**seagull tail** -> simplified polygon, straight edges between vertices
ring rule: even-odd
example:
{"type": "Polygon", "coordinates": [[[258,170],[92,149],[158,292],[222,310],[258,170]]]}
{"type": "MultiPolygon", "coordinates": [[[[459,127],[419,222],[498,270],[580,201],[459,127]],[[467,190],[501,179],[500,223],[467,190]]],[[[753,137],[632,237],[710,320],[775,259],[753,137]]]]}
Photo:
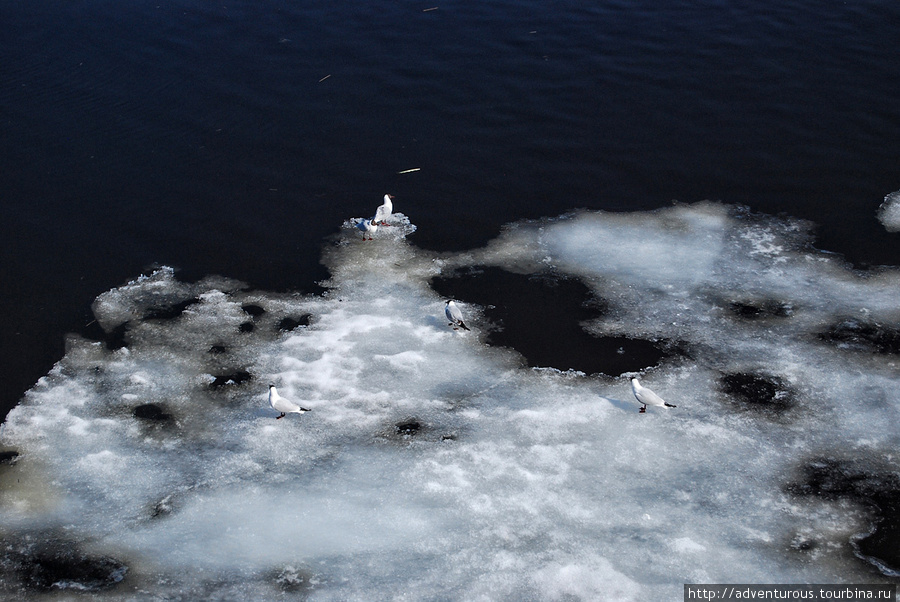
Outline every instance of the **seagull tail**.
{"type": "Polygon", "coordinates": [[[458,324],[459,324],[460,327],[467,331],[471,330],[465,325],[463,321],[460,320],[458,324]]]}
{"type": "Polygon", "coordinates": [[[669,402],[664,402],[664,406],[666,407],[675,408],[678,406],[668,403],[669,402]]]}

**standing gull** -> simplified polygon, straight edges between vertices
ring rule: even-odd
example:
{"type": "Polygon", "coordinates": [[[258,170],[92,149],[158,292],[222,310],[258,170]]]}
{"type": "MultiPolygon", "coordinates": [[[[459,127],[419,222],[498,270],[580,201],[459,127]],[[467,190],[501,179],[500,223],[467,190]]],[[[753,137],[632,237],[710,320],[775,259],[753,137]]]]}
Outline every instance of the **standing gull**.
{"type": "Polygon", "coordinates": [[[656,407],[664,407],[675,408],[676,406],[666,402],[653,391],[648,388],[642,386],[636,377],[631,379],[633,393],[636,398],[643,406],[638,412],[645,413],[648,405],[656,407]]]}
{"type": "Polygon", "coordinates": [[[445,313],[446,317],[450,322],[449,326],[454,326],[454,330],[460,327],[467,331],[470,330],[464,323],[462,319],[462,314],[459,308],[452,299],[446,302],[445,313]]]}
{"type": "Polygon", "coordinates": [[[280,416],[276,417],[276,419],[281,419],[288,413],[296,413],[301,414],[310,410],[302,407],[280,396],[277,391],[275,385],[269,384],[269,403],[276,411],[280,412],[280,416]]]}
{"type": "Polygon", "coordinates": [[[381,225],[388,225],[387,220],[391,217],[392,211],[392,202],[393,196],[389,194],[385,194],[383,200],[383,204],[376,209],[375,217],[371,220],[376,224],[381,225]]]}

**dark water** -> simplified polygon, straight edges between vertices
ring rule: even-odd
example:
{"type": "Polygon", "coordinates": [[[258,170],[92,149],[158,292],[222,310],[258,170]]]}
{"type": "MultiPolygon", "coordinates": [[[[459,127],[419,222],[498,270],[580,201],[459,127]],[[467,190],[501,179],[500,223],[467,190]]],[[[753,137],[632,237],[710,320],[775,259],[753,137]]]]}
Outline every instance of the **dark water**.
{"type": "Polygon", "coordinates": [[[789,214],[815,221],[818,247],[840,253],[859,266],[900,265],[900,244],[874,217],[885,194],[900,188],[900,107],[897,84],[899,4],[891,1],[627,2],[388,2],[338,3],[322,1],[130,2],[32,0],[0,3],[4,35],[0,44],[0,241],[3,291],[0,330],[4,413],[62,355],[65,332],[82,330],[92,321],[88,304],[99,294],[160,263],[175,266],[184,280],[216,272],[271,290],[312,290],[325,273],[319,263],[321,244],[348,217],[370,214],[386,191],[395,194],[395,207],[419,226],[412,243],[441,251],[479,246],[513,220],[557,215],[575,208],[632,211],[706,199],[746,205],[755,211],[789,214]]]}

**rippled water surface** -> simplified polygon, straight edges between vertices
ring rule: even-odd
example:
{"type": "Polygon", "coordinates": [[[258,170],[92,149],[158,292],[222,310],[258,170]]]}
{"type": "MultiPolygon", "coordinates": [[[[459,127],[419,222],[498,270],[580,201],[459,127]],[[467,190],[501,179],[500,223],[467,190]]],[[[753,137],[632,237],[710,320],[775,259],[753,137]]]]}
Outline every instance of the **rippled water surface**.
{"type": "Polygon", "coordinates": [[[456,249],[484,243],[505,223],[525,217],[553,216],[577,207],[631,210],[710,198],[815,220],[820,246],[864,264],[898,264],[897,246],[873,217],[884,195],[897,189],[896,117],[894,3],[732,2],[625,3],[459,2],[430,7],[418,2],[336,4],[327,2],[54,2],[4,3],[0,13],[8,33],[2,45],[0,108],[4,154],[2,219],[4,404],[11,404],[62,354],[61,333],[85,326],[92,297],[156,264],[174,264],[188,279],[219,272],[271,289],[308,289],[324,275],[317,261],[322,240],[347,216],[361,214],[389,190],[420,227],[415,242],[427,248],[456,249]]]}

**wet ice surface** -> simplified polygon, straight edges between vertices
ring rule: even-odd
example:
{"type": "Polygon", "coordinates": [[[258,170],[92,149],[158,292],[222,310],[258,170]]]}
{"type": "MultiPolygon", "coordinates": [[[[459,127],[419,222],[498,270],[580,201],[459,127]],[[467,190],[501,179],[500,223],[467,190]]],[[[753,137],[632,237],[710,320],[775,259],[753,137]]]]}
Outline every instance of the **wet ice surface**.
{"type": "MultiPolygon", "coordinates": [[[[734,207],[702,202],[641,214],[580,213],[540,222],[514,223],[483,249],[443,256],[417,249],[404,238],[415,228],[401,215],[365,242],[350,220],[323,255],[332,276],[322,297],[265,293],[219,276],[189,285],[166,268],[100,295],[93,310],[112,343],[72,336],[65,358],[27,394],[3,426],[2,447],[19,452],[0,463],[1,591],[51,597],[59,591],[144,599],[363,599],[636,600],[680,598],[683,583],[895,581],[900,563],[891,543],[898,528],[898,351],[879,344],[900,326],[900,272],[852,273],[834,256],[809,248],[805,223],[748,214],[734,207]],[[453,331],[443,317],[444,299],[428,283],[486,267],[545,278],[577,279],[603,301],[604,310],[582,324],[591,335],[678,344],[679,352],[621,375],[529,366],[516,351],[485,344],[491,330],[488,307],[458,298],[472,332],[453,331]],[[632,372],[678,408],[640,415],[628,383],[632,372]],[[313,411],[277,420],[265,398],[270,381],[286,396],[313,411]]],[[[554,331],[546,333],[548,347],[567,345],[554,331]]]]}

